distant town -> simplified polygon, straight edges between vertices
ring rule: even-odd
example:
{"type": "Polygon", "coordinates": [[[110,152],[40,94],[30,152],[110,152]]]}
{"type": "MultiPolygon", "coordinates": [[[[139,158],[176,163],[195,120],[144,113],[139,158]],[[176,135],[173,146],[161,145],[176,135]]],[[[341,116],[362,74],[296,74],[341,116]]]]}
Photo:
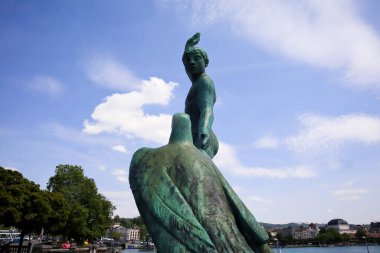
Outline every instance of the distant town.
{"type": "MultiPolygon", "coordinates": [[[[39,245],[43,245],[53,250],[58,249],[79,248],[83,247],[87,250],[93,246],[104,249],[144,247],[150,249],[155,247],[145,224],[141,217],[125,218],[112,215],[115,208],[113,204],[98,192],[95,181],[85,176],[82,167],[74,165],[58,165],[54,176],[50,177],[47,186],[47,190],[40,189],[40,186],[24,177],[21,173],[0,167],[0,183],[2,187],[0,193],[1,204],[0,209],[0,253],[5,252],[19,251],[23,249],[29,251],[39,245]]],[[[310,223],[270,224],[261,223],[268,233],[269,243],[272,247],[301,247],[310,246],[321,247],[328,246],[380,244],[380,221],[373,221],[369,224],[354,225],[341,218],[335,218],[324,224],[310,223]]]]}
{"type": "MultiPolygon", "coordinates": [[[[265,223],[261,223],[268,232],[270,239],[270,244],[273,246],[277,245],[281,246],[294,245],[312,245],[316,246],[335,245],[380,244],[380,222],[372,222],[369,224],[356,225],[350,224],[345,220],[340,218],[336,218],[329,221],[325,224],[309,223],[311,224],[303,223],[273,224],[265,223]]],[[[132,228],[126,228],[121,225],[121,223],[116,223],[107,231],[106,236],[110,241],[113,238],[126,242],[142,241],[149,240],[149,235],[147,235],[145,226],[143,226],[143,231],[140,231],[141,226],[136,226],[132,228]],[[116,234],[119,238],[114,238],[116,234]]]]}
{"type": "Polygon", "coordinates": [[[350,224],[345,220],[340,218],[330,220],[327,224],[322,224],[312,223],[308,224],[304,223],[290,223],[285,225],[263,224],[272,238],[282,239],[284,242],[287,239],[291,240],[306,241],[308,240],[320,243],[361,243],[366,242],[380,243],[380,222],[372,222],[369,224],[358,225],[350,224]],[[323,236],[323,234],[328,234],[332,235],[331,238],[327,236],[323,236]],[[337,238],[333,238],[334,234],[337,238]],[[333,240],[329,242],[329,238],[333,240]]]}
{"type": "MultiPolygon", "coordinates": [[[[277,224],[261,223],[264,228],[268,231],[269,239],[269,244],[273,247],[306,247],[310,246],[315,247],[357,245],[380,245],[380,222],[372,222],[368,224],[359,225],[349,224],[346,220],[339,218],[331,220],[325,224],[309,223],[299,223],[277,224]]],[[[117,216],[113,218],[113,225],[108,228],[104,236],[95,241],[90,241],[90,244],[97,245],[102,245],[107,247],[155,249],[155,246],[141,217],[129,218],[121,218],[117,216]]],[[[6,243],[6,240],[11,243],[17,242],[20,234],[18,230],[8,231],[3,229],[0,234],[0,245],[6,243]],[[9,235],[13,236],[11,239],[9,235]]],[[[27,240],[38,239],[38,241],[51,240],[55,238],[45,238],[34,234],[28,236],[27,240]]],[[[87,242],[75,242],[74,245],[85,245],[87,242]]],[[[61,241],[63,240],[58,238],[54,240],[61,241]]]]}

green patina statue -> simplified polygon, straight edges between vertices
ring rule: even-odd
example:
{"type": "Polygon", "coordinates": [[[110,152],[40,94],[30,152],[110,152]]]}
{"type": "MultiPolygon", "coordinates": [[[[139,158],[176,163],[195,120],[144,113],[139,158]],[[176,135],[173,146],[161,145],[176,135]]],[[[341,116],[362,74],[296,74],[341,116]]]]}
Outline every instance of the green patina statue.
{"type": "Polygon", "coordinates": [[[129,181],[139,211],[160,253],[183,253],[187,252],[198,253],[267,253],[272,252],[267,243],[268,235],[233,190],[211,159],[216,155],[218,148],[218,141],[211,128],[213,121],[213,108],[216,98],[214,85],[212,79],[204,72],[208,62],[207,54],[201,49],[194,47],[199,41],[200,34],[198,33],[187,41],[183,58],[183,62],[192,84],[185,103],[185,113],[178,113],[173,116],[172,129],[168,145],[155,149],[147,148],[141,148],[134,153],[130,166],[129,181]]]}
{"type": "Polygon", "coordinates": [[[192,85],[188,93],[185,103],[185,113],[189,114],[190,116],[192,130],[192,134],[194,145],[199,149],[203,150],[212,158],[215,156],[218,150],[218,141],[215,135],[211,129],[213,122],[213,107],[216,100],[215,87],[212,79],[206,74],[205,69],[208,65],[209,61],[207,54],[203,49],[194,46],[200,41],[200,33],[197,33],[187,41],[182,59],[186,72],[192,83],[192,85]]]}
{"type": "Polygon", "coordinates": [[[173,115],[171,136],[168,144],[157,149],[142,148],[135,152],[131,161],[129,179],[132,191],[139,211],[160,253],[187,252],[199,253],[203,252],[214,253],[219,252],[238,253],[267,253],[272,251],[267,243],[268,235],[266,231],[257,221],[230,186],[208,155],[196,148],[193,143],[190,118],[185,112],[173,115]]]}

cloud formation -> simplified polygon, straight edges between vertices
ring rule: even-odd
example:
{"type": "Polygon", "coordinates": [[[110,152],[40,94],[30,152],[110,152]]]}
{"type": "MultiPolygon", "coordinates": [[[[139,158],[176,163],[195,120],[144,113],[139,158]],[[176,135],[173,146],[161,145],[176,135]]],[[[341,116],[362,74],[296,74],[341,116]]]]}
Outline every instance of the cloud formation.
{"type": "Polygon", "coordinates": [[[172,91],[177,84],[173,82],[166,82],[159,78],[153,77],[148,80],[143,80],[138,90],[127,93],[117,93],[110,96],[106,97],[105,101],[97,106],[91,116],[92,120],[85,120],[84,125],[84,132],[88,134],[98,134],[104,132],[121,134],[133,138],[140,138],[147,141],[155,142],[161,144],[167,143],[170,133],[172,116],[168,114],[151,115],[144,113],[143,106],[150,104],[163,105],[168,104],[173,95],[172,91]]]}
{"type": "Polygon", "coordinates": [[[339,189],[334,191],[333,194],[335,196],[339,198],[339,199],[351,201],[354,200],[358,200],[364,195],[368,193],[368,189],[364,188],[346,188],[342,189],[339,189]]]}
{"type": "Polygon", "coordinates": [[[127,170],[123,169],[115,169],[112,173],[112,174],[117,177],[116,178],[118,181],[127,183],[128,181],[128,174],[127,170]]]}
{"type": "Polygon", "coordinates": [[[219,146],[219,150],[217,156],[213,159],[218,168],[227,172],[234,174],[238,176],[244,176],[275,178],[283,179],[290,178],[308,178],[315,177],[316,173],[313,169],[308,166],[304,165],[300,165],[289,167],[274,168],[256,167],[249,167],[242,165],[238,158],[237,159],[236,153],[233,147],[220,141],[219,146]]]}
{"type": "Polygon", "coordinates": [[[322,152],[328,152],[338,148],[344,144],[349,143],[359,143],[367,145],[380,143],[380,118],[362,114],[351,114],[334,117],[321,116],[313,114],[304,114],[299,117],[302,127],[301,131],[297,134],[286,139],[285,142],[289,147],[289,148],[297,153],[313,155],[322,152]]]}
{"type": "Polygon", "coordinates": [[[371,87],[380,88],[380,38],[374,29],[362,19],[356,11],[355,4],[361,4],[357,1],[342,0],[332,1],[326,0],[322,1],[308,0],[293,1],[289,0],[285,1],[273,0],[262,1],[258,0],[240,0],[236,1],[222,0],[212,0],[208,1],[198,0],[180,0],[172,1],[164,0],[162,4],[174,6],[182,13],[191,12],[192,23],[207,25],[215,23],[223,23],[234,33],[278,54],[316,66],[345,72],[343,79],[349,83],[361,87],[371,87]]]}
{"type": "Polygon", "coordinates": [[[35,92],[47,94],[52,96],[56,96],[62,93],[63,91],[63,87],[60,81],[52,77],[44,75],[39,75],[32,77],[32,79],[27,83],[27,87],[31,90],[35,91],[35,92]]]}
{"type": "Polygon", "coordinates": [[[85,66],[86,73],[90,80],[91,80],[99,85],[118,90],[127,90],[137,88],[141,82],[141,79],[137,78],[129,69],[119,62],[110,57],[94,57],[86,63],[85,66]]]}
{"type": "Polygon", "coordinates": [[[127,152],[128,154],[128,151],[125,146],[121,145],[116,145],[112,147],[112,150],[122,153],[126,154],[127,152]]]}
{"type": "Polygon", "coordinates": [[[264,136],[254,142],[254,144],[256,148],[269,149],[277,148],[279,144],[279,140],[271,136],[264,136]]]}

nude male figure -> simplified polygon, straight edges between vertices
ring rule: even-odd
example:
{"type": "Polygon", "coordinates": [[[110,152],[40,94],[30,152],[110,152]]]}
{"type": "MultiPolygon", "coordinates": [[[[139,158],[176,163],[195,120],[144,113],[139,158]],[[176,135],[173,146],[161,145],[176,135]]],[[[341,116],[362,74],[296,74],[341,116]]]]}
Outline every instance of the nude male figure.
{"type": "Polygon", "coordinates": [[[199,149],[205,151],[211,159],[216,155],[219,146],[217,138],[211,129],[213,122],[213,109],[216,99],[215,89],[213,80],[208,76],[205,70],[209,62],[208,57],[206,52],[200,48],[194,47],[200,41],[200,34],[197,33],[187,41],[182,59],[186,72],[192,83],[192,85],[188,93],[185,103],[185,113],[189,114],[191,122],[193,141],[194,145],[199,149]]]}

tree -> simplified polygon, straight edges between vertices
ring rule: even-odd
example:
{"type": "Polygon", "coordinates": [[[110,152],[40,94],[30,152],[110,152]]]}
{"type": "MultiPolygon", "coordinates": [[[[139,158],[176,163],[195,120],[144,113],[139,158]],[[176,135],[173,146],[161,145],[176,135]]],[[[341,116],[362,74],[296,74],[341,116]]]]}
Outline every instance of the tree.
{"type": "Polygon", "coordinates": [[[45,232],[54,235],[62,234],[68,219],[70,209],[67,201],[61,193],[45,191],[43,191],[45,198],[49,200],[50,207],[47,222],[44,226],[45,232]]]}
{"type": "Polygon", "coordinates": [[[20,252],[24,236],[29,233],[41,231],[41,228],[47,226],[49,230],[54,231],[60,228],[67,218],[67,203],[60,194],[52,194],[46,191],[40,190],[39,185],[23,177],[21,173],[0,167],[0,222],[6,226],[14,226],[21,231],[18,253],[20,252]]]}
{"type": "Polygon", "coordinates": [[[147,235],[149,235],[148,232],[148,230],[146,226],[144,225],[146,224],[143,225],[139,227],[140,229],[140,239],[145,240],[143,241],[148,241],[149,238],[147,238],[147,235]]]}
{"type": "Polygon", "coordinates": [[[94,180],[84,176],[83,170],[80,166],[70,165],[58,165],[55,171],[55,175],[49,179],[47,189],[52,192],[58,192],[62,194],[69,203],[69,217],[66,223],[65,230],[63,233],[67,238],[69,237],[78,240],[85,238],[94,238],[99,237],[104,234],[106,230],[111,224],[112,218],[112,214],[115,208],[110,201],[106,199],[103,195],[99,194],[94,180]]]}
{"type": "Polygon", "coordinates": [[[131,228],[133,227],[133,223],[131,218],[122,218],[117,215],[116,215],[113,220],[113,224],[117,224],[117,223],[124,227],[125,228],[131,228]]]}
{"type": "Polygon", "coordinates": [[[121,233],[116,231],[112,231],[110,237],[111,235],[111,238],[117,241],[121,239],[122,235],[121,233]]]}
{"type": "Polygon", "coordinates": [[[340,235],[338,231],[334,229],[325,229],[323,230],[321,229],[318,235],[316,240],[320,242],[321,243],[333,243],[342,242],[344,238],[340,235]]]}
{"type": "Polygon", "coordinates": [[[360,228],[356,231],[355,236],[356,238],[360,240],[362,240],[363,237],[366,237],[366,231],[362,228],[360,228]]]}
{"type": "Polygon", "coordinates": [[[291,235],[284,235],[284,234],[280,232],[276,234],[276,238],[278,239],[279,245],[286,245],[291,244],[293,240],[291,235]]]}

